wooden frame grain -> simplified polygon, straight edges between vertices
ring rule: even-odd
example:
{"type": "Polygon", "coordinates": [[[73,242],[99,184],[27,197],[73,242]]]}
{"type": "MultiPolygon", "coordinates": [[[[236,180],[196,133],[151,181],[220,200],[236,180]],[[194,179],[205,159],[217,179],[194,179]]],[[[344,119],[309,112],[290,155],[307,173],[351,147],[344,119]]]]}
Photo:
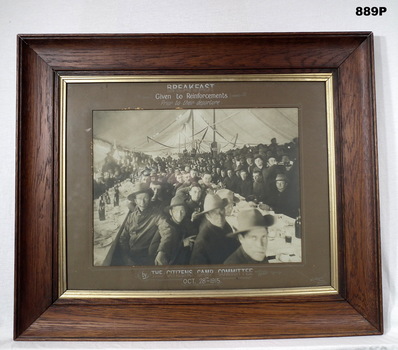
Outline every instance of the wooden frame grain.
{"type": "Polygon", "coordinates": [[[17,175],[16,180],[15,339],[20,340],[179,340],[285,338],[382,334],[382,314],[378,192],[373,50],[373,35],[369,32],[346,33],[206,34],[86,35],[18,35],[17,175]],[[230,74],[306,73],[332,72],[335,83],[334,89],[336,176],[339,247],[339,294],[332,295],[215,298],[109,298],[59,299],[57,285],[58,278],[59,150],[59,107],[58,76],[66,73],[70,75],[230,74]]]}

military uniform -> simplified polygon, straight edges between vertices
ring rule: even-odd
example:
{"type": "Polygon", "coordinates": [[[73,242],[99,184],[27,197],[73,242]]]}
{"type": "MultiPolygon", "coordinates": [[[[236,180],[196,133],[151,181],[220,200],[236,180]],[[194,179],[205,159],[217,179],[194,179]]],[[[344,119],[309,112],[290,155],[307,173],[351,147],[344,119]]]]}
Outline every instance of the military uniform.
{"type": "Polygon", "coordinates": [[[225,260],[224,264],[247,264],[264,263],[268,263],[268,259],[267,257],[262,261],[257,261],[253,259],[243,250],[242,246],[241,246],[225,260]]]}
{"type": "Polygon", "coordinates": [[[225,223],[224,227],[222,228],[213,225],[205,218],[203,218],[194,246],[190,263],[195,265],[218,264],[223,264],[226,258],[239,247],[239,242],[233,238],[227,237],[227,234],[232,232],[232,229],[228,223],[225,223]]]}
{"type": "Polygon", "coordinates": [[[121,258],[122,265],[155,265],[155,258],[158,252],[162,251],[167,254],[169,259],[171,259],[170,253],[173,249],[176,238],[173,234],[170,225],[167,221],[165,216],[160,208],[152,205],[141,212],[139,208],[135,206],[134,210],[129,213],[118,242],[119,248],[118,250],[121,258]]]}

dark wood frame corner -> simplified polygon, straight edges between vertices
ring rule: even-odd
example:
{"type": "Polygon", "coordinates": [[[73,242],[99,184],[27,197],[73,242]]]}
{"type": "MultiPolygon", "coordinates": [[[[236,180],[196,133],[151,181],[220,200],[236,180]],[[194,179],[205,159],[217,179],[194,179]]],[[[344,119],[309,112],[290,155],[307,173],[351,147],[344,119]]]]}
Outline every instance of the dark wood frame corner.
{"type": "Polygon", "coordinates": [[[18,98],[16,206],[15,340],[182,340],[280,338],[367,335],[383,333],[382,316],[377,160],[373,52],[373,35],[369,32],[347,33],[209,34],[121,35],[18,35],[18,98]],[[339,252],[339,293],[334,295],[317,295],[219,298],[107,298],[58,299],[58,282],[59,144],[59,105],[58,76],[66,73],[70,75],[228,74],[306,73],[333,72],[336,148],[337,209],[339,252]]]}

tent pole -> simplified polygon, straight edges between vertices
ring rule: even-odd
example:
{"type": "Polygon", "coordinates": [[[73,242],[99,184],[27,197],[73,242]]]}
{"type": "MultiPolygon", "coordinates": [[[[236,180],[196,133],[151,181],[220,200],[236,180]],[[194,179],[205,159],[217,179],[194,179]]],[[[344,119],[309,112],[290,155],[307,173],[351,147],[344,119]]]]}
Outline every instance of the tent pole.
{"type": "Polygon", "coordinates": [[[193,110],[191,110],[191,114],[192,130],[192,149],[196,148],[195,147],[194,140],[194,115],[193,110]]]}
{"type": "Polygon", "coordinates": [[[216,140],[216,120],[215,109],[213,109],[213,142],[217,141],[216,140]]]}
{"type": "Polygon", "coordinates": [[[238,133],[237,132],[236,136],[233,147],[235,148],[237,141],[238,137],[238,133]]]}

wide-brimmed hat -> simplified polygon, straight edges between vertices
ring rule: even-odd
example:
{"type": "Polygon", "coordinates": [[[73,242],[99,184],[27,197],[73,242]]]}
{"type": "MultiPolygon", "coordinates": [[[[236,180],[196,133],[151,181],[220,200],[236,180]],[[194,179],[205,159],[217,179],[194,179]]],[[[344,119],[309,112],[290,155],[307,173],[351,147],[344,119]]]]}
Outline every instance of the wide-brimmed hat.
{"type": "Polygon", "coordinates": [[[253,229],[260,227],[268,227],[273,225],[274,221],[274,215],[265,215],[263,216],[259,210],[254,208],[249,209],[240,211],[237,216],[237,221],[238,231],[228,234],[229,237],[237,236],[236,235],[245,233],[253,229]]]}
{"type": "Polygon", "coordinates": [[[221,189],[216,192],[216,193],[221,199],[226,198],[229,202],[238,203],[240,202],[240,200],[234,193],[234,192],[228,189],[221,189]]]}
{"type": "Polygon", "coordinates": [[[186,206],[186,202],[184,196],[180,195],[174,196],[171,200],[170,204],[164,208],[164,211],[167,212],[173,207],[180,206],[186,206]]]}
{"type": "Polygon", "coordinates": [[[225,198],[221,198],[219,195],[210,193],[208,194],[207,194],[204,200],[204,206],[203,204],[204,209],[203,211],[197,214],[197,215],[201,215],[211,211],[211,210],[225,208],[228,204],[228,200],[225,198]]]}
{"type": "Polygon", "coordinates": [[[134,200],[135,196],[140,193],[148,193],[151,197],[153,194],[152,188],[151,190],[148,185],[144,183],[135,183],[132,193],[129,195],[128,195],[127,199],[131,201],[134,200]]]}

